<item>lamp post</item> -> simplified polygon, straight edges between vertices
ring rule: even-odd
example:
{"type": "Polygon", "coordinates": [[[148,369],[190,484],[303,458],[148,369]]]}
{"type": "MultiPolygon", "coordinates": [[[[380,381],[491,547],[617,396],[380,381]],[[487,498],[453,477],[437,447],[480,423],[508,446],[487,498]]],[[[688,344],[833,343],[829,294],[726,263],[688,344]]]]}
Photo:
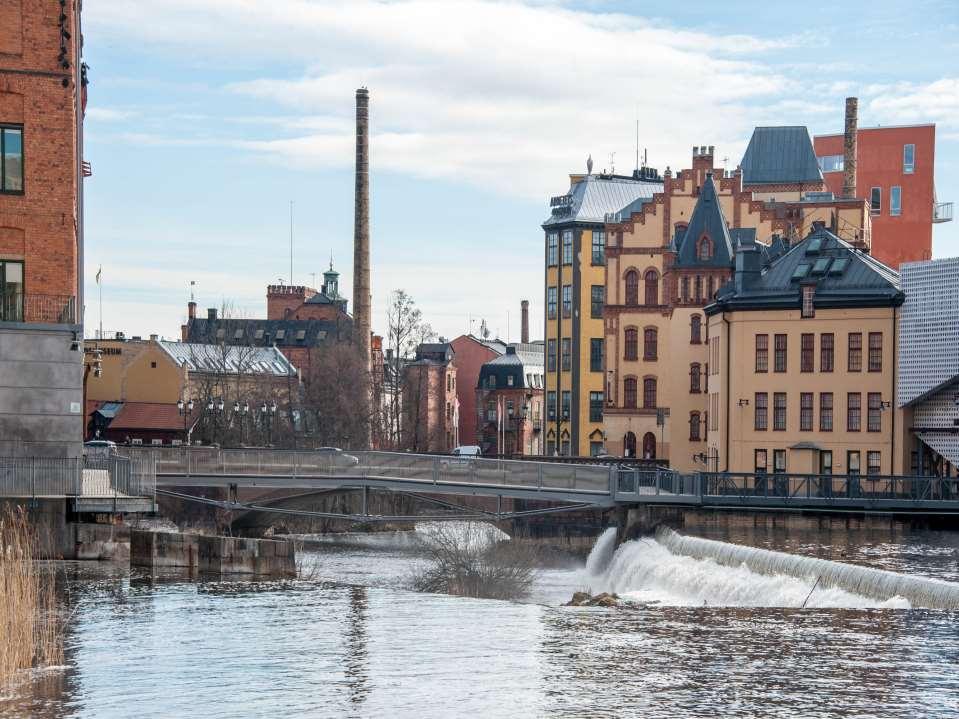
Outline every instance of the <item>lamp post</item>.
{"type": "Polygon", "coordinates": [[[245,446],[246,442],[245,431],[244,427],[246,417],[249,412],[249,404],[245,401],[241,407],[239,400],[235,400],[233,407],[233,418],[237,417],[240,424],[240,442],[241,446],[245,446]]]}
{"type": "Polygon", "coordinates": [[[261,419],[267,423],[268,431],[268,446],[272,446],[272,430],[273,420],[278,407],[274,399],[268,407],[266,403],[262,404],[260,409],[261,415],[261,419]]]}
{"type": "Polygon", "coordinates": [[[185,402],[181,397],[177,402],[178,413],[183,417],[183,430],[184,440],[188,447],[191,443],[190,435],[192,432],[192,427],[189,432],[187,426],[189,417],[191,416],[194,408],[194,403],[192,399],[185,402]]]}
{"type": "Polygon", "coordinates": [[[213,444],[219,444],[219,427],[220,419],[223,415],[225,407],[222,397],[214,399],[209,397],[206,407],[207,411],[213,417],[213,444]]]}

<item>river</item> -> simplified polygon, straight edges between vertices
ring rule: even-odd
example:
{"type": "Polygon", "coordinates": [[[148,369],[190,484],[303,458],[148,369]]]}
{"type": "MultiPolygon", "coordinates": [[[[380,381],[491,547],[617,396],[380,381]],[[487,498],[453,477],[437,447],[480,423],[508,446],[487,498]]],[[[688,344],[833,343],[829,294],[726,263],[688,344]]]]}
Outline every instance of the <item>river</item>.
{"type": "MultiPolygon", "coordinates": [[[[64,562],[74,612],[66,642],[66,666],[44,672],[0,700],[0,717],[121,717],[718,717],[959,717],[959,611],[913,608],[901,598],[881,600],[834,588],[815,587],[812,579],[770,575],[672,553],[657,539],[594,550],[587,567],[581,561],[541,570],[528,602],[508,602],[419,594],[403,589],[413,565],[420,561],[405,534],[341,537],[302,554],[310,578],[284,582],[202,581],[149,577],[119,566],[64,562]],[[614,590],[650,605],[640,609],[562,608],[574,590],[614,590]]],[[[706,538],[959,582],[959,534],[914,530],[829,532],[735,527],[689,530],[706,538]]]]}

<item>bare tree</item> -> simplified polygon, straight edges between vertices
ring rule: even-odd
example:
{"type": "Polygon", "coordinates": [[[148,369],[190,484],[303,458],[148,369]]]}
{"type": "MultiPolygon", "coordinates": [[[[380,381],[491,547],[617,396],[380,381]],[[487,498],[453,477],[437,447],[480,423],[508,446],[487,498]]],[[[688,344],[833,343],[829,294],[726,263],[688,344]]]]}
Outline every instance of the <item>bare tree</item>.
{"type": "Polygon", "coordinates": [[[363,401],[363,388],[369,385],[364,376],[367,372],[366,366],[359,354],[359,348],[351,344],[336,344],[323,349],[314,360],[306,384],[303,406],[309,433],[318,445],[335,446],[351,448],[365,448],[370,434],[369,402],[363,401]]]}
{"type": "Polygon", "coordinates": [[[403,400],[402,396],[404,371],[404,367],[414,357],[416,348],[421,343],[431,341],[436,335],[430,325],[423,319],[421,310],[417,308],[413,299],[405,290],[399,289],[391,294],[387,314],[388,325],[387,334],[388,363],[393,365],[387,369],[391,385],[386,394],[385,425],[383,435],[389,447],[398,448],[404,446],[403,400]]]}

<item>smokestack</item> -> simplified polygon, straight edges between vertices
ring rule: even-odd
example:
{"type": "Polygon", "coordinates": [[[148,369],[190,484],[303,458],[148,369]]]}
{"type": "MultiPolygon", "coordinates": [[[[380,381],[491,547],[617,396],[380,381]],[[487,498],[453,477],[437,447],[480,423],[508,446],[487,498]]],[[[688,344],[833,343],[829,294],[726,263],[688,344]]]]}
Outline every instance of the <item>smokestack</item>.
{"type": "Polygon", "coordinates": [[[188,320],[196,320],[196,315],[197,303],[191,300],[188,304],[188,320]]]}
{"type": "MultiPolygon", "coordinates": [[[[367,88],[361,88],[356,91],[356,156],[355,179],[353,311],[354,317],[354,335],[362,358],[367,367],[370,362],[371,322],[369,204],[369,96],[367,88]]],[[[365,380],[366,388],[366,397],[370,396],[368,380],[365,380]]],[[[364,373],[363,377],[368,377],[368,373],[364,373]]]]}
{"type": "Polygon", "coordinates": [[[854,97],[848,97],[845,102],[844,158],[844,168],[843,197],[852,198],[856,196],[857,185],[856,168],[857,142],[858,112],[858,100],[854,97]]]}
{"type": "Polygon", "coordinates": [[[529,300],[521,300],[521,342],[525,344],[529,343],[529,300]]]}

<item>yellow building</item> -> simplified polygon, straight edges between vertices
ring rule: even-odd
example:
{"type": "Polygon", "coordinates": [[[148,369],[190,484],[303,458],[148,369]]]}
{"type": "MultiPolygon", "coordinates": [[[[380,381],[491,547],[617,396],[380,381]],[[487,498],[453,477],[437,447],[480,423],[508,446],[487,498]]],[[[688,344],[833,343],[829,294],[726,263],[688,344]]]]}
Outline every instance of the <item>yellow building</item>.
{"type": "Polygon", "coordinates": [[[662,183],[655,171],[639,170],[631,176],[592,173],[589,161],[587,175],[571,175],[568,194],[551,198],[551,215],[543,224],[545,235],[545,263],[546,413],[545,430],[547,454],[597,455],[605,451],[603,412],[605,390],[603,316],[605,287],[606,237],[605,223],[612,214],[636,210],[662,190],[662,183]]]}
{"type": "Polygon", "coordinates": [[[906,472],[903,460],[907,430],[900,411],[895,409],[897,321],[904,297],[896,272],[817,225],[811,234],[765,268],[759,246],[739,248],[733,282],[723,288],[707,308],[709,341],[708,470],[763,475],[767,473],[863,474],[890,474],[906,472]]]}

